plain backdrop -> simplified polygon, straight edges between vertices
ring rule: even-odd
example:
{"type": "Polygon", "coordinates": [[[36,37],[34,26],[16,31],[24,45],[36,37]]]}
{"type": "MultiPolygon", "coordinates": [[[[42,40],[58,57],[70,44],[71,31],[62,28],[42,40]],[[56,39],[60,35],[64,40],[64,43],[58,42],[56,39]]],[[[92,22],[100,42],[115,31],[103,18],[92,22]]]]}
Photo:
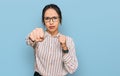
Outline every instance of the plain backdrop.
{"type": "Polygon", "coordinates": [[[28,34],[34,29],[37,27],[41,27],[44,28],[42,23],[41,22],[41,13],[44,6],[51,3],[57,4],[61,9],[62,13],[63,19],[62,25],[60,25],[60,32],[68,36],[72,37],[75,43],[76,47],[76,52],[79,64],[78,68],[74,74],[67,76],[120,76],[120,0],[0,0],[0,76],[33,76],[34,70],[34,54],[33,49],[29,46],[26,45],[25,39],[28,34]]]}

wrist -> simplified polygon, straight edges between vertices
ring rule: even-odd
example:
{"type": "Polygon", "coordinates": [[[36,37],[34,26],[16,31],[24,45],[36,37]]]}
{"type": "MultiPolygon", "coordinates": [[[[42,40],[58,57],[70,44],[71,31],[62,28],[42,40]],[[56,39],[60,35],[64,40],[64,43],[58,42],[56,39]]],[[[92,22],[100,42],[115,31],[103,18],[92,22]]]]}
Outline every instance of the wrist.
{"type": "Polygon", "coordinates": [[[69,51],[67,46],[66,43],[61,43],[61,45],[63,53],[68,53],[69,51]]]}
{"type": "Polygon", "coordinates": [[[65,46],[61,48],[64,50],[68,50],[67,46],[65,46]]]}
{"type": "Polygon", "coordinates": [[[61,47],[63,48],[66,47],[66,43],[61,43],[61,47]]]}
{"type": "Polygon", "coordinates": [[[63,49],[63,51],[62,49],[63,53],[68,53],[70,51],[68,49],[66,50],[63,49]]]}
{"type": "Polygon", "coordinates": [[[66,46],[62,47],[63,54],[64,53],[68,53],[69,51],[67,47],[68,46],[66,46]]]}

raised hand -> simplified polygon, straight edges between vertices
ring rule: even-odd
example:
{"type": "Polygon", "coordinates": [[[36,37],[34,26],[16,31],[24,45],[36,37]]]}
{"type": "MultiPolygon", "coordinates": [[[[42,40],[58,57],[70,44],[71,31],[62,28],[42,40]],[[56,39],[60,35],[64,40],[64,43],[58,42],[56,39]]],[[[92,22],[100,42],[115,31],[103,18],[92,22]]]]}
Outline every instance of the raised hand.
{"type": "Polygon", "coordinates": [[[66,37],[64,35],[60,35],[58,38],[59,41],[61,45],[62,49],[66,50],[67,48],[66,41],[66,37]]]}
{"type": "Polygon", "coordinates": [[[31,32],[29,37],[32,41],[39,42],[40,41],[41,43],[44,39],[44,30],[41,28],[37,28],[35,29],[31,32]]]}

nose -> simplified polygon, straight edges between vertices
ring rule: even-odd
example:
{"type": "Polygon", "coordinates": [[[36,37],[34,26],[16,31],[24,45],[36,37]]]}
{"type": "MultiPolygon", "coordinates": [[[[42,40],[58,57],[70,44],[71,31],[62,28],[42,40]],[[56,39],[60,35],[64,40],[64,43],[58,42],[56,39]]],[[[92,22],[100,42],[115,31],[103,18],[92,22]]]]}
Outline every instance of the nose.
{"type": "Polygon", "coordinates": [[[50,22],[48,23],[53,24],[53,19],[50,19],[50,22]]]}

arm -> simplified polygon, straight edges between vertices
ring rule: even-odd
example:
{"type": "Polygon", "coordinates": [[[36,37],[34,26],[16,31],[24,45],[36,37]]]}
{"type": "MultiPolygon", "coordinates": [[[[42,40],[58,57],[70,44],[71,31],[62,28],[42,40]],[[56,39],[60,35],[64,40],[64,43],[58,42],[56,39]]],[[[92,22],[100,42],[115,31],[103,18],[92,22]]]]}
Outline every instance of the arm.
{"type": "Polygon", "coordinates": [[[67,53],[63,54],[63,60],[64,66],[67,71],[72,74],[74,71],[75,73],[76,68],[77,70],[78,65],[78,61],[77,61],[75,49],[73,40],[69,37],[67,37],[66,40],[67,51],[68,50],[70,51],[67,53]]]}

